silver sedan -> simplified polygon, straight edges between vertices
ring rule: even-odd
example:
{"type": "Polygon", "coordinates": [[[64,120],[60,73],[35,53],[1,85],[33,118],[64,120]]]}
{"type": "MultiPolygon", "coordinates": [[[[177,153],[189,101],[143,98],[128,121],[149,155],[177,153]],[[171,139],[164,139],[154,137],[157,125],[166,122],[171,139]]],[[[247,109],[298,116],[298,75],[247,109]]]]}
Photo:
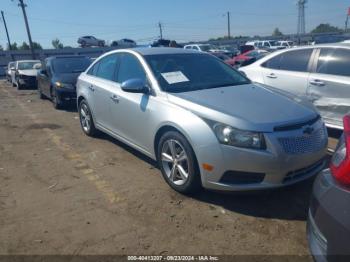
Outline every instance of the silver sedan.
{"type": "Polygon", "coordinates": [[[324,123],[312,105],[300,98],[257,84],[253,84],[244,76],[212,55],[188,50],[169,48],[139,48],[141,49],[118,50],[107,53],[97,59],[79,78],[77,84],[77,97],[81,126],[85,134],[92,136],[101,131],[110,135],[156,160],[166,182],[174,189],[183,193],[191,193],[202,187],[216,190],[239,191],[280,187],[298,182],[316,174],[323,168],[327,144],[327,133],[324,123]]]}

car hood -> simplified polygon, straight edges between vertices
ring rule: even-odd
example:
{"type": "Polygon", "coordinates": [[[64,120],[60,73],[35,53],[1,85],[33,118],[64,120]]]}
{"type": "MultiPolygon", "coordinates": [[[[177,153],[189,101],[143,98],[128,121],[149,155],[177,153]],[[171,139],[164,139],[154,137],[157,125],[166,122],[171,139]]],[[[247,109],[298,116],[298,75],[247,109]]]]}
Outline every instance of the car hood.
{"type": "Polygon", "coordinates": [[[286,93],[258,84],[248,84],[244,85],[216,88],[180,93],[168,93],[168,101],[189,110],[201,117],[208,120],[224,123],[240,129],[253,131],[266,132],[273,132],[274,127],[306,121],[316,117],[317,113],[312,104],[302,98],[286,93]]]}
{"type": "Polygon", "coordinates": [[[38,70],[36,69],[28,69],[26,70],[18,70],[18,72],[20,75],[33,76],[37,76],[38,72],[38,70]]]}
{"type": "Polygon", "coordinates": [[[62,83],[71,84],[75,85],[77,81],[77,79],[81,73],[66,73],[62,74],[58,74],[53,77],[54,82],[58,82],[57,81],[62,83]]]}

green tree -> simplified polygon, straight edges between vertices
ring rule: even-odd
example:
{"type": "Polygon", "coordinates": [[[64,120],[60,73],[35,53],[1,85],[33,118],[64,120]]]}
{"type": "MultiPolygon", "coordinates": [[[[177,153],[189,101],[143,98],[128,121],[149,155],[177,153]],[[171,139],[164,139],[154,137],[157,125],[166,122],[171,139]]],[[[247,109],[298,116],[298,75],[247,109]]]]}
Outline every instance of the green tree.
{"type": "Polygon", "coordinates": [[[25,42],[23,42],[21,46],[20,45],[18,49],[21,50],[29,50],[30,49],[29,45],[25,42]]]}
{"type": "Polygon", "coordinates": [[[278,29],[280,28],[275,28],[272,34],[272,36],[283,36],[283,33],[278,29]]]}
{"type": "Polygon", "coordinates": [[[64,46],[57,37],[56,39],[52,40],[52,46],[56,49],[63,49],[64,47],[64,46]]]}
{"type": "Polygon", "coordinates": [[[41,43],[33,42],[33,48],[36,50],[42,50],[43,49],[41,45],[39,44],[41,43]]]}
{"type": "Polygon", "coordinates": [[[315,33],[314,34],[318,33],[322,33],[339,32],[343,32],[343,30],[337,27],[333,26],[329,25],[331,24],[325,23],[327,24],[321,24],[316,27],[316,28],[311,31],[311,33],[315,33]]]}
{"type": "Polygon", "coordinates": [[[11,45],[11,49],[9,45],[7,45],[7,50],[18,50],[18,47],[16,42],[13,42],[11,45]]]}

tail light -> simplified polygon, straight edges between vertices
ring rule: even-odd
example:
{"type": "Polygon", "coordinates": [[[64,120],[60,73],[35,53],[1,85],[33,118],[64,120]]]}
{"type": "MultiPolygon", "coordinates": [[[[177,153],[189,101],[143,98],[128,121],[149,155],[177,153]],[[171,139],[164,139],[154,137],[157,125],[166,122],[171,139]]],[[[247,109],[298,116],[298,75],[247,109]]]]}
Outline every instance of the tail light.
{"type": "Polygon", "coordinates": [[[343,119],[344,129],[343,135],[340,139],[335,152],[331,160],[330,168],[331,172],[335,179],[341,183],[346,185],[350,185],[350,115],[346,115],[343,119]]]}

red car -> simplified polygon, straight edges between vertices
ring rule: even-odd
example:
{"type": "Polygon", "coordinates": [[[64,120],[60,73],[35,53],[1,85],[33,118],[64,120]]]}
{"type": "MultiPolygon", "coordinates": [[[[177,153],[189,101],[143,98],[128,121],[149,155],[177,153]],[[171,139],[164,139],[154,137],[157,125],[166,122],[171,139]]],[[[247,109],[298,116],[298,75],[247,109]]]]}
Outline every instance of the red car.
{"type": "Polygon", "coordinates": [[[245,52],[237,56],[232,59],[234,64],[244,66],[242,65],[247,65],[254,62],[259,59],[265,56],[268,52],[264,50],[251,50],[246,52],[245,52]]]}
{"type": "Polygon", "coordinates": [[[223,53],[217,52],[212,52],[211,54],[217,57],[223,61],[227,64],[231,66],[235,66],[235,62],[234,59],[223,53]]]}

